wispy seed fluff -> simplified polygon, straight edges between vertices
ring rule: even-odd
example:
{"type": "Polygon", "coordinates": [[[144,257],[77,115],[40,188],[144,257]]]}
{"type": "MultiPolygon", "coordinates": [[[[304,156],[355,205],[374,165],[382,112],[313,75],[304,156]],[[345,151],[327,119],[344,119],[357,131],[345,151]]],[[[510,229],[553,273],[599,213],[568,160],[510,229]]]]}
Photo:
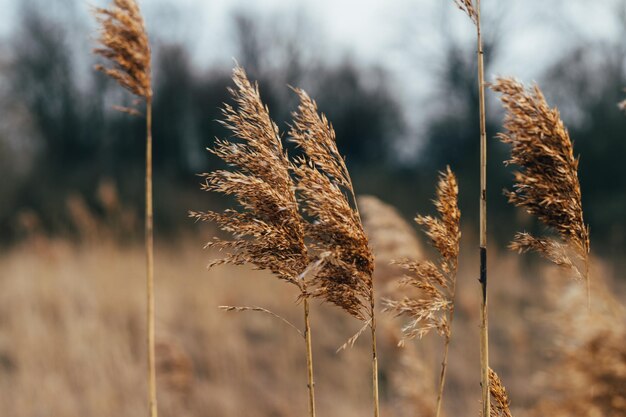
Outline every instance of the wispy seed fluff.
{"type": "Polygon", "coordinates": [[[505,132],[498,135],[503,142],[511,145],[511,158],[504,163],[518,166],[520,170],[515,173],[514,191],[504,191],[510,203],[523,208],[530,214],[535,216],[546,226],[556,232],[559,239],[548,237],[536,237],[526,232],[517,234],[509,247],[520,252],[536,251],[559,266],[573,270],[576,276],[589,282],[589,229],[584,221],[578,172],[579,159],[574,156],[573,146],[568,133],[560,117],[558,109],[549,107],[541,91],[536,85],[529,89],[519,82],[511,78],[498,78],[491,88],[495,91],[501,93],[501,100],[506,112],[504,123],[505,132]]]}

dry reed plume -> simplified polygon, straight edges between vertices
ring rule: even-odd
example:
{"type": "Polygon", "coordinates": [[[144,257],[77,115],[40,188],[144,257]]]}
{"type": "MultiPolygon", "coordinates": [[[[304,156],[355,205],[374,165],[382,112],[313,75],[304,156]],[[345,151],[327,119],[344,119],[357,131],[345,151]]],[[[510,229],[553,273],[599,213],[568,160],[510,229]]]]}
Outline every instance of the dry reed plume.
{"type": "Polygon", "coordinates": [[[478,16],[477,11],[474,7],[473,2],[472,0],[454,0],[455,3],[459,9],[466,13],[473,23],[476,24],[478,23],[478,16]]]}
{"type": "MultiPolygon", "coordinates": [[[[262,102],[258,87],[249,81],[244,70],[237,66],[233,72],[234,89],[228,89],[238,108],[226,104],[223,110],[224,124],[240,141],[218,140],[212,152],[228,164],[233,170],[219,170],[204,175],[203,190],[234,196],[243,210],[227,210],[223,213],[211,212],[190,212],[191,216],[199,220],[216,222],[223,231],[232,234],[232,240],[215,239],[205,246],[227,252],[225,257],[211,262],[210,266],[225,264],[253,264],[257,269],[269,270],[279,278],[298,287],[303,304],[305,319],[305,338],[307,353],[309,400],[310,415],[315,416],[313,373],[309,316],[308,276],[316,263],[310,264],[305,239],[304,222],[299,212],[295,192],[296,188],[290,173],[291,164],[283,147],[277,126],[271,119],[267,108],[262,102]]],[[[242,310],[265,311],[257,308],[245,308],[242,310]]]]}
{"type": "MultiPolygon", "coordinates": [[[[400,282],[404,285],[409,286],[417,291],[416,297],[406,296],[400,300],[385,299],[385,310],[392,312],[398,316],[407,316],[412,320],[401,329],[406,339],[421,338],[432,330],[437,331],[444,339],[444,349],[436,407],[436,417],[440,415],[447,368],[449,343],[451,338],[451,326],[454,316],[454,303],[459,252],[460,230],[460,212],[458,208],[458,187],[456,178],[448,166],[446,171],[441,173],[437,188],[437,198],[433,201],[440,217],[424,216],[417,216],[416,222],[426,228],[425,232],[440,255],[439,263],[428,261],[401,261],[397,263],[409,272],[400,282]]],[[[400,343],[405,343],[404,338],[400,343]]]]}
{"type": "Polygon", "coordinates": [[[375,283],[379,284],[384,283],[383,292],[387,289],[393,292],[395,285],[395,278],[397,277],[399,268],[391,264],[393,260],[406,258],[419,259],[423,258],[423,250],[422,245],[414,229],[394,207],[371,195],[360,195],[357,200],[365,231],[374,255],[375,263],[375,283]]]}
{"type": "Polygon", "coordinates": [[[396,357],[394,366],[390,368],[389,382],[393,395],[391,401],[393,405],[393,414],[399,417],[417,416],[430,416],[435,415],[435,404],[431,401],[437,394],[437,388],[435,384],[434,372],[428,359],[416,344],[407,344],[395,351],[396,357]]]}
{"type": "Polygon", "coordinates": [[[98,42],[103,46],[94,50],[95,53],[112,62],[114,66],[108,67],[98,64],[95,68],[114,79],[122,86],[138,97],[148,100],[152,99],[151,72],[151,55],[149,42],[144,23],[138,4],[135,0],[113,0],[113,5],[110,9],[96,8],[95,13],[101,27],[98,42]]]}
{"type": "Polygon", "coordinates": [[[484,68],[484,57],[481,26],[481,14],[480,0],[454,0],[457,6],[466,13],[476,28],[477,54],[477,69],[479,104],[480,140],[480,199],[479,210],[480,270],[479,280],[481,284],[482,296],[480,314],[480,323],[481,335],[480,339],[481,357],[481,379],[482,401],[483,407],[482,412],[485,416],[490,415],[489,384],[488,315],[487,268],[487,147],[484,68]]]}
{"type": "MultiPolygon", "coordinates": [[[[394,406],[389,411],[398,416],[430,415],[435,415],[435,403],[431,401],[437,394],[434,372],[428,357],[429,349],[425,345],[406,344],[402,347],[397,346],[402,337],[395,320],[392,316],[386,315],[377,319],[377,333],[378,347],[391,352],[386,355],[387,363],[382,365],[387,369],[390,396],[387,400],[394,406]]],[[[392,206],[371,195],[362,195],[357,197],[360,214],[375,260],[374,282],[377,286],[377,301],[392,297],[402,290],[397,284],[397,277],[402,274],[402,267],[391,262],[395,259],[422,259],[424,255],[423,247],[414,227],[392,206]]]]}
{"type": "Polygon", "coordinates": [[[623,389],[626,384],[626,310],[615,297],[613,292],[602,279],[593,279],[593,307],[590,313],[579,307],[585,303],[586,294],[582,287],[571,282],[554,277],[545,288],[545,295],[552,310],[542,319],[547,327],[546,331],[553,335],[555,340],[555,353],[550,367],[539,381],[545,394],[530,414],[534,416],[550,415],[555,417],[576,416],[592,417],[596,416],[621,417],[626,416],[626,394],[623,389]]]}
{"type": "Polygon", "coordinates": [[[490,369],[489,384],[491,399],[491,417],[512,417],[510,410],[510,401],[506,390],[496,372],[490,369]]]}
{"type": "MultiPolygon", "coordinates": [[[[121,86],[145,101],[146,105],[146,162],[145,185],[145,232],[147,283],[147,336],[148,370],[148,392],[150,416],[157,417],[157,409],[155,357],[154,282],[153,217],[152,176],[152,92],[151,69],[151,52],[148,37],[139,7],[135,0],[114,0],[111,9],[95,8],[95,14],[100,26],[100,35],[98,40],[102,47],[95,49],[94,53],[101,56],[111,62],[112,66],[97,65],[96,69],[117,81],[121,86]]],[[[136,109],[119,107],[118,109],[135,115],[141,114],[136,109]]]]}
{"type": "MultiPolygon", "coordinates": [[[[376,325],[374,309],[373,258],[363,227],[357,206],[352,182],[344,160],[338,151],[333,128],[323,114],[318,114],[316,103],[303,90],[295,89],[300,101],[289,133],[293,142],[302,150],[303,154],[295,158],[294,172],[296,176],[301,207],[305,215],[314,220],[306,226],[306,235],[311,241],[311,247],[322,264],[311,281],[310,294],[334,304],[365,323],[363,330],[368,326],[371,330],[372,342],[374,413],[375,417],[379,416],[378,381],[378,366],[376,348],[376,325]]],[[[360,332],[347,343],[354,343],[360,332]]]]}
{"type": "Polygon", "coordinates": [[[509,248],[521,253],[531,251],[537,252],[560,267],[571,269],[577,278],[585,279],[589,298],[589,230],[583,219],[580,185],[577,172],[579,159],[574,156],[572,143],[560,116],[558,109],[549,107],[540,89],[536,85],[530,90],[512,78],[500,78],[492,86],[493,90],[502,94],[501,100],[506,111],[504,126],[507,132],[499,134],[501,141],[511,145],[511,158],[504,163],[518,165],[521,169],[515,173],[514,191],[504,191],[510,203],[523,208],[530,214],[535,216],[546,226],[557,233],[560,240],[548,237],[536,237],[528,233],[517,233],[509,248]]]}

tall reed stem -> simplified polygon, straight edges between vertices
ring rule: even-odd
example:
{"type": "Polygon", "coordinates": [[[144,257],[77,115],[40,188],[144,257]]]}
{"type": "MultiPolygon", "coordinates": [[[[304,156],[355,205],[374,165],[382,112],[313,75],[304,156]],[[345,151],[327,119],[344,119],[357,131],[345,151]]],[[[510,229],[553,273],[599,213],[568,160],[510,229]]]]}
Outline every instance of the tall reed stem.
{"type": "Polygon", "coordinates": [[[483,417],[490,417],[489,371],[488,340],[488,315],[487,292],[487,217],[486,184],[487,176],[486,172],[487,156],[486,126],[485,113],[485,93],[483,49],[480,13],[480,0],[476,0],[477,55],[478,65],[478,76],[480,123],[480,181],[481,185],[480,198],[480,280],[482,292],[480,319],[480,328],[481,332],[480,343],[481,369],[482,407],[483,417]]]}
{"type": "Polygon", "coordinates": [[[309,312],[309,302],[308,297],[304,297],[304,303],[305,337],[307,359],[307,372],[308,380],[309,404],[309,413],[310,417],[315,417],[315,400],[314,385],[313,364],[312,349],[311,332],[309,312]]]}
{"type": "Polygon", "coordinates": [[[378,372],[377,346],[376,339],[376,324],[374,310],[374,292],[373,287],[370,289],[371,301],[371,321],[370,325],[371,331],[372,353],[372,381],[374,404],[374,417],[379,417],[379,395],[378,372]]]}
{"type": "MultiPolygon", "coordinates": [[[[444,350],[443,357],[441,365],[441,370],[440,377],[437,400],[435,417],[440,417],[441,413],[443,394],[445,383],[447,371],[448,358],[449,346],[451,338],[451,334],[447,334],[445,338],[444,345],[444,350]]],[[[452,282],[451,294],[452,298],[452,305],[449,313],[448,320],[449,332],[451,332],[451,328],[454,318],[454,307],[456,288],[456,277],[452,282]]]]}
{"type": "Polygon", "coordinates": [[[148,394],[150,417],[157,417],[156,371],[155,368],[155,311],[154,288],[154,255],[153,222],[153,203],[152,180],[152,99],[148,98],[146,102],[146,162],[145,185],[146,199],[145,212],[145,238],[147,281],[147,346],[148,368],[148,394]]]}
{"type": "Polygon", "coordinates": [[[447,363],[450,338],[446,337],[444,344],[444,352],[441,367],[440,379],[439,383],[437,399],[436,408],[436,412],[435,417],[439,417],[441,412],[441,408],[446,375],[447,369],[447,363]]]}

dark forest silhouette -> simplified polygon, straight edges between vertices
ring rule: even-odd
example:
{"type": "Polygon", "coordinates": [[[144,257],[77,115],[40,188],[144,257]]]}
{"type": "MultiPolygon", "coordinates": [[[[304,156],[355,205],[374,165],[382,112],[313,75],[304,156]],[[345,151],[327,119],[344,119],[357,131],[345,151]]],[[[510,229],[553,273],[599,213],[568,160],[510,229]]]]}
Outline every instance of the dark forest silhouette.
{"type": "MultiPolygon", "coordinates": [[[[77,196],[95,217],[108,215],[101,193],[103,184],[113,184],[125,208],[141,213],[143,184],[136,173],[143,170],[143,142],[135,140],[143,129],[142,119],[111,110],[111,104],[131,98],[121,96],[103,76],[92,71],[84,75],[76,56],[90,56],[88,50],[75,51],[68,28],[80,25],[59,25],[38,8],[24,6],[15,33],[5,40],[0,65],[0,105],[2,117],[0,136],[0,231],[3,241],[12,242],[23,234],[25,212],[44,233],[75,234],[70,206],[77,196]]],[[[476,105],[475,54],[451,40],[444,47],[445,64],[434,82],[439,90],[437,108],[442,109],[425,125],[424,145],[415,161],[400,161],[395,154],[405,139],[415,136],[406,120],[415,109],[407,109],[395,95],[390,75],[383,68],[365,65],[348,56],[331,63],[324,59],[324,51],[303,52],[305,39],[292,32],[272,27],[273,23],[240,12],[232,15],[232,35],[237,47],[232,54],[260,84],[261,93],[279,127],[285,132],[297,99],[287,85],[306,87],[335,126],[340,150],[345,154],[359,192],[374,194],[399,207],[408,217],[429,203],[430,187],[438,171],[450,163],[459,177],[461,206],[466,228],[476,223],[478,179],[478,115],[476,105]]],[[[581,160],[580,173],[585,207],[595,248],[613,257],[626,248],[626,174],[621,160],[626,152],[626,118],[615,105],[624,97],[626,42],[583,45],[566,54],[539,79],[551,105],[560,104],[581,160]]],[[[228,100],[226,88],[230,85],[230,67],[219,64],[197,69],[184,45],[155,41],[155,95],[154,112],[156,229],[163,234],[188,229],[187,209],[223,204],[197,192],[197,173],[218,167],[220,162],[205,151],[215,138],[227,134],[217,122],[220,104],[228,100]]],[[[498,242],[505,244],[515,229],[513,218],[521,215],[508,205],[499,190],[511,184],[511,170],[497,161],[505,160],[507,149],[494,138],[500,127],[499,112],[493,111],[487,127],[490,138],[490,214],[498,242]]],[[[487,75],[491,58],[499,52],[498,36],[486,39],[487,75]]]]}

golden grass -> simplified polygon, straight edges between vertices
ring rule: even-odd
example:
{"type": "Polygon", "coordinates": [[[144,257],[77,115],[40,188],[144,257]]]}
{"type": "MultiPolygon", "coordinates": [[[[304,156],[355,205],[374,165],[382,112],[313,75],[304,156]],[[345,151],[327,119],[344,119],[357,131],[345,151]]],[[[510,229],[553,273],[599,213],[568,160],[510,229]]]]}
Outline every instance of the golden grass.
{"type": "Polygon", "coordinates": [[[512,417],[510,410],[510,402],[505,388],[496,372],[490,369],[490,381],[489,385],[491,397],[491,417],[512,417]]]}
{"type": "Polygon", "coordinates": [[[481,285],[482,294],[480,326],[481,330],[480,343],[480,358],[481,366],[480,379],[482,394],[482,415],[486,416],[490,415],[489,371],[490,373],[489,357],[488,296],[487,275],[487,143],[486,120],[485,93],[484,58],[481,23],[481,5],[480,0],[454,0],[456,5],[467,14],[476,29],[478,98],[480,133],[480,192],[479,196],[480,200],[479,207],[480,276],[479,280],[481,285]]]}
{"type": "MultiPolygon", "coordinates": [[[[155,340],[154,260],[153,190],[152,169],[152,83],[150,46],[142,15],[136,0],[113,0],[111,8],[96,8],[94,12],[100,26],[99,48],[94,49],[94,53],[106,59],[112,66],[96,65],[96,69],[117,81],[121,86],[145,101],[146,108],[145,115],[146,120],[145,179],[145,240],[146,262],[146,309],[148,380],[148,399],[151,417],[156,417],[158,412],[156,385],[155,340]]],[[[117,107],[120,110],[135,115],[141,114],[136,108],[117,107]]]]}
{"type": "MultiPolygon", "coordinates": [[[[554,337],[552,361],[550,366],[537,382],[539,387],[546,393],[533,410],[531,416],[552,415],[557,417],[573,415],[586,417],[599,416],[621,417],[626,415],[626,394],[623,388],[626,384],[626,310],[606,281],[599,278],[592,282],[593,297],[591,312],[579,307],[586,300],[586,291],[579,285],[556,274],[550,280],[545,289],[545,296],[548,301],[549,309],[544,319],[546,330],[554,337]]],[[[600,278],[606,274],[595,274],[600,278]]]]}
{"type": "Polygon", "coordinates": [[[294,89],[300,101],[289,132],[290,139],[304,152],[295,158],[293,171],[297,179],[297,188],[302,212],[313,220],[306,226],[306,232],[320,267],[313,275],[311,295],[336,305],[366,324],[343,347],[353,344],[367,326],[371,331],[372,365],[372,386],[375,417],[380,415],[378,361],[376,338],[375,298],[373,278],[374,259],[363,227],[351,178],[344,160],[337,147],[335,133],[331,125],[323,114],[318,113],[317,105],[304,90],[294,89]]]}
{"type": "MultiPolygon", "coordinates": [[[[214,248],[227,253],[223,258],[211,262],[210,266],[229,264],[237,265],[250,264],[259,269],[271,271],[277,277],[296,286],[299,290],[304,312],[304,333],[308,373],[309,415],[315,417],[315,407],[309,300],[309,281],[314,284],[319,262],[309,262],[308,248],[305,244],[305,221],[300,214],[295,192],[296,186],[291,176],[292,165],[284,151],[278,128],[270,117],[268,108],[263,104],[258,87],[249,81],[243,68],[237,66],[233,72],[234,88],[229,90],[236,104],[236,108],[226,104],[223,111],[224,124],[237,140],[219,140],[211,151],[229,165],[231,169],[214,171],[203,175],[204,179],[203,190],[233,195],[241,207],[241,211],[230,209],[223,213],[211,212],[191,212],[190,216],[198,220],[214,222],[233,237],[227,240],[216,238],[206,244],[206,248],[214,248]]],[[[262,311],[283,319],[264,308],[226,307],[230,311],[262,311]]]]}
{"type": "MultiPolygon", "coordinates": [[[[519,252],[535,251],[559,266],[573,271],[576,277],[585,280],[589,298],[589,253],[590,249],[589,230],[583,219],[582,197],[578,175],[578,159],[574,154],[572,142],[556,108],[550,108],[538,86],[528,89],[521,83],[511,78],[499,78],[491,85],[494,91],[501,93],[501,100],[506,111],[504,126],[506,132],[498,135],[503,142],[511,145],[511,158],[505,163],[519,166],[519,170],[515,174],[514,191],[505,192],[510,203],[523,208],[530,214],[536,216],[544,225],[558,234],[559,240],[549,237],[538,238],[526,232],[517,234],[510,247],[519,252]]],[[[591,304],[588,297],[587,305],[591,304]]]]}
{"type": "Polygon", "coordinates": [[[425,227],[425,232],[441,257],[437,263],[427,260],[402,260],[397,263],[408,272],[400,281],[403,286],[411,288],[417,292],[416,296],[406,295],[406,291],[398,291],[404,294],[399,300],[385,299],[385,310],[393,313],[397,316],[407,316],[411,321],[401,329],[404,337],[400,342],[402,346],[405,342],[405,338],[410,339],[417,337],[421,338],[433,330],[440,334],[444,339],[443,357],[435,410],[435,417],[441,416],[443,394],[448,364],[448,354],[451,337],[451,327],[454,316],[454,304],[456,289],[456,277],[458,268],[459,246],[461,236],[460,225],[460,211],[458,207],[458,187],[456,178],[448,166],[446,171],[440,174],[437,190],[437,197],[434,201],[439,217],[417,215],[416,222],[425,227]]]}
{"type": "MultiPolygon", "coordinates": [[[[147,415],[148,409],[144,398],[143,325],[142,246],[119,246],[102,239],[81,247],[60,241],[40,240],[3,252],[0,264],[0,411],[13,417],[34,417],[46,414],[57,417],[129,415],[147,415]]],[[[222,266],[205,271],[207,253],[198,248],[196,237],[166,244],[156,241],[156,265],[158,272],[157,351],[159,411],[162,416],[206,417],[207,412],[229,417],[288,417],[307,414],[306,364],[302,355],[302,339],[290,328],[263,314],[228,316],[217,307],[237,303],[263,306],[293,322],[301,320],[302,308],[293,302],[299,290],[276,279],[269,273],[244,267],[222,266]]],[[[512,394],[515,416],[527,416],[539,404],[565,410],[588,397],[589,378],[581,379],[581,373],[607,373],[592,400],[612,417],[623,416],[604,392],[622,393],[618,378],[623,369],[624,336],[600,336],[604,329],[622,328],[626,320],[607,306],[602,313],[601,289],[594,287],[593,321],[586,321],[583,286],[562,284],[545,290],[561,301],[540,300],[528,283],[535,273],[522,273],[515,253],[495,253],[492,272],[508,279],[492,282],[493,308],[499,319],[492,322],[492,361],[512,394]],[[574,368],[576,377],[554,372],[551,367],[567,363],[576,350],[579,360],[593,360],[588,346],[599,346],[596,367],[574,368]],[[571,337],[570,326],[583,340],[571,337]]],[[[335,355],[336,347],[358,327],[350,317],[331,305],[313,305],[312,321],[325,324],[312,343],[316,355],[317,411],[319,415],[363,416],[371,412],[368,367],[363,366],[371,355],[369,343],[360,339],[348,354],[335,355]]],[[[433,412],[440,347],[434,350],[433,337],[399,350],[395,323],[388,327],[386,315],[379,317],[379,337],[381,385],[381,413],[405,417],[433,412]]],[[[447,415],[460,415],[475,408],[480,399],[476,387],[479,296],[473,291],[477,261],[470,250],[460,258],[454,336],[451,342],[446,401],[447,415]]],[[[624,291],[612,285],[608,289],[619,302],[626,300],[624,291]]],[[[607,275],[607,270],[593,273],[598,276],[607,275]]]]}

